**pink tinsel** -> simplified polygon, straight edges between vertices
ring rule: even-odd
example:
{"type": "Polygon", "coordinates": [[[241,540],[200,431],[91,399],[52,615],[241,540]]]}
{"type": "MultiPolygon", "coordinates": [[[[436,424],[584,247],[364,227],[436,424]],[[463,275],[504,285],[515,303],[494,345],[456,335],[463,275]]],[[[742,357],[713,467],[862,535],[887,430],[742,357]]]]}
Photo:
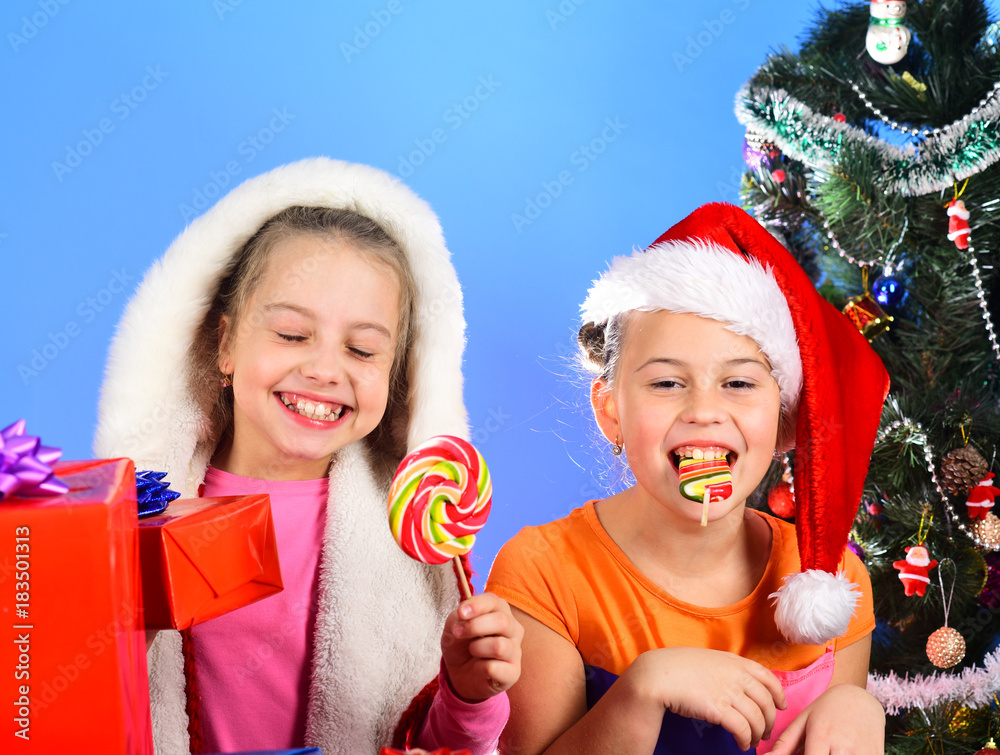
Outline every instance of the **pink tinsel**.
{"type": "Polygon", "coordinates": [[[867,690],[881,702],[889,714],[894,715],[910,708],[931,708],[945,701],[960,701],[967,707],[981,707],[992,702],[994,696],[1000,689],[1000,649],[985,656],[983,667],[971,667],[958,674],[943,674],[935,673],[929,676],[901,677],[892,672],[884,676],[869,674],[867,690]]]}

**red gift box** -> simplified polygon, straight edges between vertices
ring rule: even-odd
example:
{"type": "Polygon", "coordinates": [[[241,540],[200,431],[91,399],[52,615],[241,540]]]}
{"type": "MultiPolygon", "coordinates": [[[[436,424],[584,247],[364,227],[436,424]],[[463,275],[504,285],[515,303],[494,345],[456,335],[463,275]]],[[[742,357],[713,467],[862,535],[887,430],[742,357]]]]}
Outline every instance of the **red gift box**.
{"type": "Polygon", "coordinates": [[[13,496],[0,501],[0,657],[1,699],[10,705],[0,742],[0,752],[45,753],[79,751],[138,754],[153,753],[144,634],[140,623],[141,603],[134,467],[128,459],[60,463],[53,466],[56,476],[70,487],[65,495],[40,498],[13,496]]]}
{"type": "Polygon", "coordinates": [[[139,521],[142,568],[144,620],[147,629],[185,629],[279,592],[283,589],[269,497],[260,494],[246,496],[175,500],[162,514],[139,521]]]}

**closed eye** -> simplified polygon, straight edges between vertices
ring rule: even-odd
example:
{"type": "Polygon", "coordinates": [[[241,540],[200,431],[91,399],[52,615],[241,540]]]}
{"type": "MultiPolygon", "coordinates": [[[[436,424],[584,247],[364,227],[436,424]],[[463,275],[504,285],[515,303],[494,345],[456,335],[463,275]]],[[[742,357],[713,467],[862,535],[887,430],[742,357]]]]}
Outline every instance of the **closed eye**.
{"type": "Polygon", "coordinates": [[[276,335],[283,340],[289,342],[302,342],[306,340],[306,337],[301,335],[289,334],[278,332],[277,331],[276,335]]]}
{"type": "Polygon", "coordinates": [[[350,351],[357,356],[364,359],[372,358],[374,355],[374,353],[364,351],[355,347],[349,347],[350,351]]]}

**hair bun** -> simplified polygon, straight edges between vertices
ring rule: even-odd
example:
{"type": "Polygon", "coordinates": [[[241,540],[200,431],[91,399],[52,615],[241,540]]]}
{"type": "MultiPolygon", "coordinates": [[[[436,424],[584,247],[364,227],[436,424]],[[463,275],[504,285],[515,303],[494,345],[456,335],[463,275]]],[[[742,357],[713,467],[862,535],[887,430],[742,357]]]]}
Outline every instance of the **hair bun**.
{"type": "Polygon", "coordinates": [[[606,325],[597,325],[592,322],[588,322],[581,327],[578,333],[578,342],[582,352],[583,363],[587,368],[600,373],[606,365],[605,334],[606,325]]]}

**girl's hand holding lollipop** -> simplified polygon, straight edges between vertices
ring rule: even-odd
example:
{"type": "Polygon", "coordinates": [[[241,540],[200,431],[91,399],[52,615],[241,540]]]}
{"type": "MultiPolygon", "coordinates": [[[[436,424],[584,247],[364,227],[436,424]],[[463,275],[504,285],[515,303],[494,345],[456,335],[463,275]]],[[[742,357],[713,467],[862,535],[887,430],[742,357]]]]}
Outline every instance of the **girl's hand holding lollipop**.
{"type": "Polygon", "coordinates": [[[488,469],[481,455],[469,442],[453,436],[435,436],[416,448],[404,458],[397,469],[389,494],[389,521],[394,538],[407,555],[425,563],[442,564],[452,559],[463,586],[464,600],[447,619],[441,641],[444,662],[453,690],[466,701],[482,701],[507,689],[519,679],[522,629],[505,601],[489,593],[472,597],[461,559],[472,547],[476,534],[486,522],[491,504],[492,487],[488,469]]]}

